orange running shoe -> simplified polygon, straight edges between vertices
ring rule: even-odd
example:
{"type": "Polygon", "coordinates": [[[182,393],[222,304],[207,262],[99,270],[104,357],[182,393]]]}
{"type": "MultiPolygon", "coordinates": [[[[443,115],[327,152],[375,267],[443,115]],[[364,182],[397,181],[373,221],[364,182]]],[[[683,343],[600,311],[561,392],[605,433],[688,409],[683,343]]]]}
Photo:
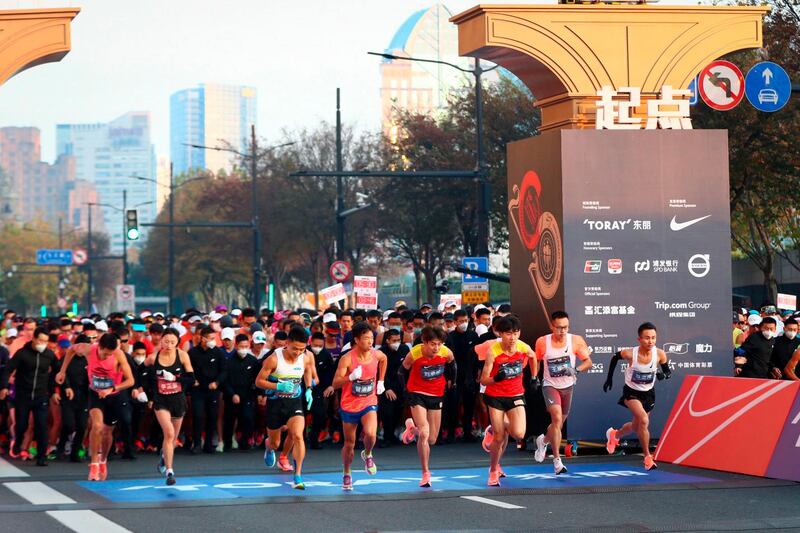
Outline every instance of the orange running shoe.
{"type": "Polygon", "coordinates": [[[98,477],[97,480],[101,481],[105,481],[107,478],[108,471],[107,470],[107,463],[102,461],[99,465],[98,477]]]}
{"type": "Polygon", "coordinates": [[[412,418],[408,418],[405,422],[405,429],[401,435],[401,439],[404,444],[408,444],[414,441],[416,437],[415,429],[416,429],[412,418]]]}
{"type": "Polygon", "coordinates": [[[430,471],[424,471],[422,474],[422,478],[420,483],[419,486],[422,487],[427,487],[427,488],[431,487],[431,475],[430,471]]]}
{"type": "Polygon", "coordinates": [[[90,463],[89,468],[88,481],[100,481],[99,472],[99,463],[90,463]]]}
{"type": "Polygon", "coordinates": [[[341,433],[338,431],[334,431],[332,435],[332,442],[335,443],[339,443],[341,439],[341,433]]]}
{"type": "Polygon", "coordinates": [[[609,454],[613,454],[619,444],[619,439],[617,434],[617,430],[612,427],[607,429],[606,435],[607,439],[606,449],[609,454]]]}
{"type": "Polygon", "coordinates": [[[330,438],[330,436],[327,430],[321,430],[318,438],[318,442],[321,443],[325,441],[330,438]]]}
{"type": "Polygon", "coordinates": [[[285,472],[290,472],[294,470],[286,455],[280,454],[277,462],[279,469],[285,472]]]}
{"type": "Polygon", "coordinates": [[[486,429],[482,444],[483,449],[488,453],[490,453],[490,447],[493,441],[494,436],[492,428],[490,424],[486,429]]]}
{"type": "Polygon", "coordinates": [[[499,471],[494,471],[490,470],[488,480],[488,486],[490,486],[499,487],[500,485],[499,475],[499,471]]]}
{"type": "Polygon", "coordinates": [[[648,455],[644,457],[644,465],[645,469],[649,471],[650,470],[657,469],[658,467],[653,458],[651,455],[648,455]]]}

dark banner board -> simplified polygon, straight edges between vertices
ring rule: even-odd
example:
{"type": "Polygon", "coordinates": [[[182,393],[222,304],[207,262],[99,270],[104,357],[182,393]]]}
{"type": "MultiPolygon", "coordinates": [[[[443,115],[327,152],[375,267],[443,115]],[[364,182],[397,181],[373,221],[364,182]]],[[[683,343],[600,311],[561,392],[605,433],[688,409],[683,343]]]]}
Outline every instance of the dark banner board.
{"type": "Polygon", "coordinates": [[[609,361],[615,351],[637,345],[637,326],[650,321],[658,327],[658,346],[668,353],[676,379],[656,383],[657,406],[651,418],[651,433],[659,436],[684,374],[730,375],[732,365],[730,227],[727,131],[715,130],[647,131],[559,130],[508,145],[508,169],[511,305],[523,322],[523,340],[533,343],[538,336],[549,333],[547,316],[557,309],[570,313],[571,333],[583,336],[593,351],[594,368],[578,380],[568,427],[569,438],[603,440],[607,427],[625,422],[629,411],[617,405],[623,383],[624,364],[618,365],[612,392],[601,391],[609,361]]]}

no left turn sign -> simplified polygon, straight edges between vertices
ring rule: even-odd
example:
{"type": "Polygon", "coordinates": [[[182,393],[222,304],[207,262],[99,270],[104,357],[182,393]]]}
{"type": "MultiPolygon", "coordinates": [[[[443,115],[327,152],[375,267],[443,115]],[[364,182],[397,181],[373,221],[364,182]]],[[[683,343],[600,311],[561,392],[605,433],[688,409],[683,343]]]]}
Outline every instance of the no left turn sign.
{"type": "Polygon", "coordinates": [[[701,97],[708,106],[715,110],[726,111],[734,108],[741,102],[745,94],[745,86],[744,77],[740,69],[732,63],[724,60],[718,60],[711,63],[702,70],[699,77],[698,89],[701,97]]]}

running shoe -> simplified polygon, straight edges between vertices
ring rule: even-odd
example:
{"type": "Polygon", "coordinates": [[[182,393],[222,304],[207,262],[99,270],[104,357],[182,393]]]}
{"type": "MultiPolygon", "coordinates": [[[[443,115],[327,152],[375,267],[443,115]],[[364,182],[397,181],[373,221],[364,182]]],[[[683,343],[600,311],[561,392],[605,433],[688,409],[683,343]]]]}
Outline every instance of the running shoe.
{"type": "Polygon", "coordinates": [[[431,487],[431,473],[428,471],[422,473],[422,478],[419,485],[420,487],[424,487],[428,488],[431,487]]]}
{"type": "Polygon", "coordinates": [[[606,448],[608,453],[613,454],[619,444],[619,439],[617,436],[617,431],[612,427],[608,427],[606,434],[607,439],[606,448]]]}
{"type": "Polygon", "coordinates": [[[99,465],[98,480],[101,481],[105,481],[107,478],[108,472],[107,467],[107,463],[102,461],[99,465]]]}
{"type": "Polygon", "coordinates": [[[343,475],[342,489],[345,491],[352,491],[353,489],[352,478],[351,474],[348,473],[343,475]]]}
{"type": "Polygon", "coordinates": [[[534,457],[536,461],[540,463],[544,461],[545,457],[546,457],[547,445],[544,441],[545,437],[543,433],[536,438],[536,449],[534,453],[534,457]]]}
{"type": "Polygon", "coordinates": [[[264,454],[264,459],[265,465],[269,468],[273,468],[276,463],[276,455],[274,449],[273,451],[268,445],[264,454]]]}
{"type": "Polygon", "coordinates": [[[405,429],[401,435],[401,439],[404,444],[408,444],[414,441],[416,437],[415,429],[416,429],[412,418],[408,418],[405,422],[405,429]]]}
{"type": "Polygon", "coordinates": [[[644,457],[644,466],[646,470],[653,470],[658,468],[658,467],[653,458],[651,455],[648,455],[644,457]]]}
{"type": "Polygon", "coordinates": [[[19,458],[23,461],[30,461],[32,458],[32,454],[27,450],[21,450],[19,454],[19,458]]]}
{"type": "Polygon", "coordinates": [[[494,436],[493,431],[490,424],[486,429],[485,434],[482,441],[482,446],[484,450],[488,453],[490,453],[490,447],[493,441],[494,436]]]}
{"type": "Polygon", "coordinates": [[[11,444],[9,450],[9,456],[14,459],[18,459],[19,458],[21,453],[19,452],[15,452],[15,441],[11,439],[11,444]]]}
{"type": "Polygon", "coordinates": [[[167,471],[166,480],[166,485],[169,486],[175,485],[176,481],[175,475],[173,471],[171,469],[167,471]]]}
{"type": "Polygon", "coordinates": [[[361,457],[364,462],[365,468],[365,472],[369,475],[377,475],[377,466],[372,456],[372,455],[367,456],[365,451],[361,450],[361,457]]]}
{"type": "Polygon", "coordinates": [[[285,472],[291,472],[295,470],[289,461],[287,455],[280,454],[277,462],[279,469],[285,472]]]}
{"type": "Polygon", "coordinates": [[[488,486],[497,487],[501,486],[500,485],[499,476],[499,472],[490,470],[488,480],[488,486]]]}
{"type": "Polygon", "coordinates": [[[294,475],[294,477],[293,488],[299,490],[305,490],[305,485],[300,475],[294,475]]]}
{"type": "Polygon", "coordinates": [[[160,454],[160,458],[157,467],[157,471],[163,476],[166,472],[166,467],[164,459],[163,452],[160,454]]]}
{"type": "Polygon", "coordinates": [[[568,472],[567,468],[564,466],[560,457],[556,457],[553,461],[554,471],[556,475],[563,474],[568,472]]]}
{"type": "Polygon", "coordinates": [[[335,443],[339,443],[341,439],[341,433],[338,431],[334,431],[332,435],[332,442],[335,443]]]}
{"type": "Polygon", "coordinates": [[[91,481],[98,481],[100,480],[99,475],[99,465],[96,463],[90,463],[89,465],[89,469],[88,480],[91,481]]]}

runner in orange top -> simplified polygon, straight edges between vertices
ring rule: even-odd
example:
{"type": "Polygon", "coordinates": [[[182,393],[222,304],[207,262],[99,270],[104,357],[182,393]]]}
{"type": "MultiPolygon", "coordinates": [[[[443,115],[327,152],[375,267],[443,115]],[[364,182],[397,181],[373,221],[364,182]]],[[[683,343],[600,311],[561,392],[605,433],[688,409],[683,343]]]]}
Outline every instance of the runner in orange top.
{"type": "Polygon", "coordinates": [[[494,328],[500,335],[500,340],[490,346],[486,354],[485,364],[481,376],[480,383],[485,386],[484,401],[489,411],[490,423],[483,441],[483,446],[490,454],[489,486],[500,486],[499,479],[501,475],[500,460],[506,448],[509,434],[514,439],[524,439],[526,427],[523,374],[525,364],[530,365],[532,376],[536,376],[537,364],[535,355],[530,346],[519,340],[521,326],[518,318],[511,314],[498,320],[494,328]]]}
{"type": "Polygon", "coordinates": [[[431,475],[429,466],[430,448],[437,440],[441,423],[441,411],[444,398],[445,389],[452,387],[456,374],[455,360],[452,352],[444,345],[447,335],[441,327],[425,326],[420,334],[422,343],[413,347],[402,363],[401,371],[411,371],[407,386],[407,395],[412,417],[406,420],[406,429],[401,438],[406,445],[416,438],[418,453],[422,468],[421,487],[431,487],[431,475]]]}
{"type": "Polygon", "coordinates": [[[340,412],[345,437],[342,451],[343,473],[343,490],[352,490],[352,482],[351,465],[353,460],[357,428],[360,422],[363,428],[363,437],[364,449],[361,453],[367,474],[376,475],[377,467],[372,456],[377,434],[377,396],[385,392],[384,381],[387,365],[386,355],[373,348],[374,335],[368,324],[362,321],[353,326],[352,332],[354,349],[340,357],[337,371],[332,384],[334,389],[342,389],[340,412]]]}

